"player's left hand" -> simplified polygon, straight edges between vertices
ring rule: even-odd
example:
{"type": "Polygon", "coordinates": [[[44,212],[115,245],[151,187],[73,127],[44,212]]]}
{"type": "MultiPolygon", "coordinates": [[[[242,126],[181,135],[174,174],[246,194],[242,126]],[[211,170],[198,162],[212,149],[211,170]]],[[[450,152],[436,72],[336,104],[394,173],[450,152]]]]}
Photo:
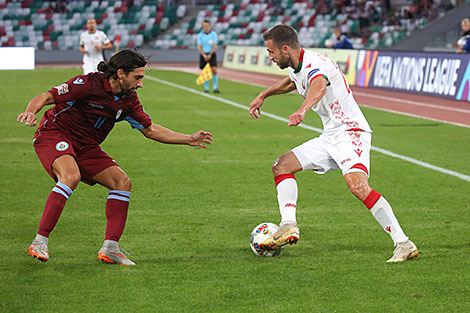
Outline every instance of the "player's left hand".
{"type": "Polygon", "coordinates": [[[16,120],[20,123],[25,123],[25,125],[33,127],[34,126],[37,124],[37,119],[35,115],[31,112],[22,112],[24,113],[20,113],[16,120]]]}
{"type": "Polygon", "coordinates": [[[301,123],[304,119],[305,114],[304,113],[296,112],[291,115],[290,114],[288,121],[289,119],[288,126],[296,126],[301,123]]]}
{"type": "Polygon", "coordinates": [[[102,46],[95,46],[95,49],[99,51],[102,50],[102,46]]]}
{"type": "Polygon", "coordinates": [[[204,131],[205,130],[200,130],[191,135],[189,145],[192,146],[198,146],[204,148],[208,147],[205,145],[210,144],[211,144],[212,138],[212,133],[204,131]]]}

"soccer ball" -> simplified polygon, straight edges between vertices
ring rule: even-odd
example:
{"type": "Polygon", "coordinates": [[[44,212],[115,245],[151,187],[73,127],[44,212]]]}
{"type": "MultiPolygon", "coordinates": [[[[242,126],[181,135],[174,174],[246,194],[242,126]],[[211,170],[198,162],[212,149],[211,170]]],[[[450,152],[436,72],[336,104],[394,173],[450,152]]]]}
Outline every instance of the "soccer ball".
{"type": "Polygon", "coordinates": [[[272,257],[279,256],[283,250],[283,246],[278,250],[270,250],[264,251],[259,248],[258,244],[262,242],[271,236],[279,229],[278,225],[271,223],[261,223],[255,227],[251,234],[250,242],[250,246],[252,250],[257,256],[272,257]]]}

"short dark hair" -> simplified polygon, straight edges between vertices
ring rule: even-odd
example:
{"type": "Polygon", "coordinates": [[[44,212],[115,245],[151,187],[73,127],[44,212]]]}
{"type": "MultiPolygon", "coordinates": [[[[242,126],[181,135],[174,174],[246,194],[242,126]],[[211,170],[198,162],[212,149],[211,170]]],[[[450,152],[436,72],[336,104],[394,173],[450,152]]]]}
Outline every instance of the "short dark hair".
{"type": "Polygon", "coordinates": [[[206,23],[211,24],[209,20],[205,19],[204,21],[203,19],[203,23],[206,23]]]}
{"type": "Polygon", "coordinates": [[[145,67],[150,56],[143,56],[140,52],[136,50],[132,50],[124,49],[115,54],[110,58],[108,62],[102,61],[99,63],[97,69],[104,74],[105,78],[111,78],[109,77],[117,78],[117,72],[120,68],[127,74],[131,72],[135,69],[141,67],[145,67]]]}
{"type": "Polygon", "coordinates": [[[281,24],[275,26],[269,30],[263,33],[263,37],[264,41],[272,40],[277,47],[280,48],[284,45],[286,45],[292,48],[296,48],[300,47],[298,40],[296,31],[290,26],[285,24],[281,24]]]}

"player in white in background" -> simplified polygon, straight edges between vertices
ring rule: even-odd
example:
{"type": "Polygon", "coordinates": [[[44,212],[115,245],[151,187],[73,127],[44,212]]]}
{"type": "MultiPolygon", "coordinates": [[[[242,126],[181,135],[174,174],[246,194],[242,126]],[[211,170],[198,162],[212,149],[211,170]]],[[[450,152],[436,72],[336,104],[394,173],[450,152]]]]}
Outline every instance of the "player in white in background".
{"type": "Polygon", "coordinates": [[[278,25],[263,34],[270,59],[282,69],[288,68],[289,75],[274,86],[260,93],[250,104],[250,113],[253,118],[260,118],[260,109],[265,98],[272,95],[288,93],[296,89],[305,100],[297,111],[289,117],[288,126],[296,126],[302,122],[306,113],[311,109],[320,115],[325,131],[318,137],[304,143],[278,158],[272,168],[276,185],[281,216],[280,229],[271,237],[258,246],[265,250],[276,249],[286,244],[296,243],[299,238],[296,217],[296,206],[298,190],[294,173],[304,170],[312,170],[320,175],[340,168],[351,192],[365,204],[379,224],[391,237],[396,247],[392,257],[386,262],[401,262],[418,256],[418,250],[403,232],[388,202],[382,195],[371,188],[368,183],[370,158],[371,130],[367,122],[355,100],[343,74],[336,64],[330,59],[312,51],[306,51],[300,47],[295,30],[288,25],[278,25]]]}
{"type": "Polygon", "coordinates": [[[96,72],[98,63],[104,61],[103,52],[102,50],[112,49],[112,44],[103,31],[97,30],[97,25],[95,19],[88,19],[86,25],[88,30],[82,33],[80,37],[80,50],[83,54],[83,67],[85,75],[91,72],[96,72]]]}

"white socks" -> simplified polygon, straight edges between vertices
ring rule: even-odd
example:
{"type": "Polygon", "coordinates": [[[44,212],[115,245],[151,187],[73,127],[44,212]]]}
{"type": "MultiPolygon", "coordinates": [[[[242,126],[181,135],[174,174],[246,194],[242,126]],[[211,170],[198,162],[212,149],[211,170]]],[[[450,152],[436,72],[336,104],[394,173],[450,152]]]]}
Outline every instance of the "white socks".
{"type": "Polygon", "coordinates": [[[48,245],[48,237],[42,236],[44,235],[37,234],[35,238],[35,240],[39,240],[38,241],[47,245],[48,245]]]}
{"type": "MultiPolygon", "coordinates": [[[[370,211],[373,216],[385,231],[389,233],[395,245],[399,243],[407,241],[408,237],[404,233],[397,220],[390,205],[384,197],[379,193],[374,190],[372,190],[368,196],[363,202],[370,211]]],[[[281,216],[281,224],[289,222],[296,222],[296,206],[298,194],[298,189],[295,177],[293,174],[283,174],[275,177],[276,189],[277,187],[278,200],[281,216]]]]}
{"type": "Polygon", "coordinates": [[[278,200],[281,216],[281,224],[288,222],[296,222],[296,205],[298,194],[298,189],[296,181],[294,175],[290,175],[289,177],[286,177],[279,182],[278,182],[276,187],[278,195],[278,200]]]}
{"type": "Polygon", "coordinates": [[[404,233],[399,224],[388,201],[382,196],[381,196],[369,210],[377,221],[387,233],[389,233],[395,245],[399,242],[404,242],[408,240],[408,237],[404,233]]]}
{"type": "Polygon", "coordinates": [[[119,250],[119,245],[117,241],[111,240],[104,240],[104,242],[102,248],[113,250],[119,250]]]}

